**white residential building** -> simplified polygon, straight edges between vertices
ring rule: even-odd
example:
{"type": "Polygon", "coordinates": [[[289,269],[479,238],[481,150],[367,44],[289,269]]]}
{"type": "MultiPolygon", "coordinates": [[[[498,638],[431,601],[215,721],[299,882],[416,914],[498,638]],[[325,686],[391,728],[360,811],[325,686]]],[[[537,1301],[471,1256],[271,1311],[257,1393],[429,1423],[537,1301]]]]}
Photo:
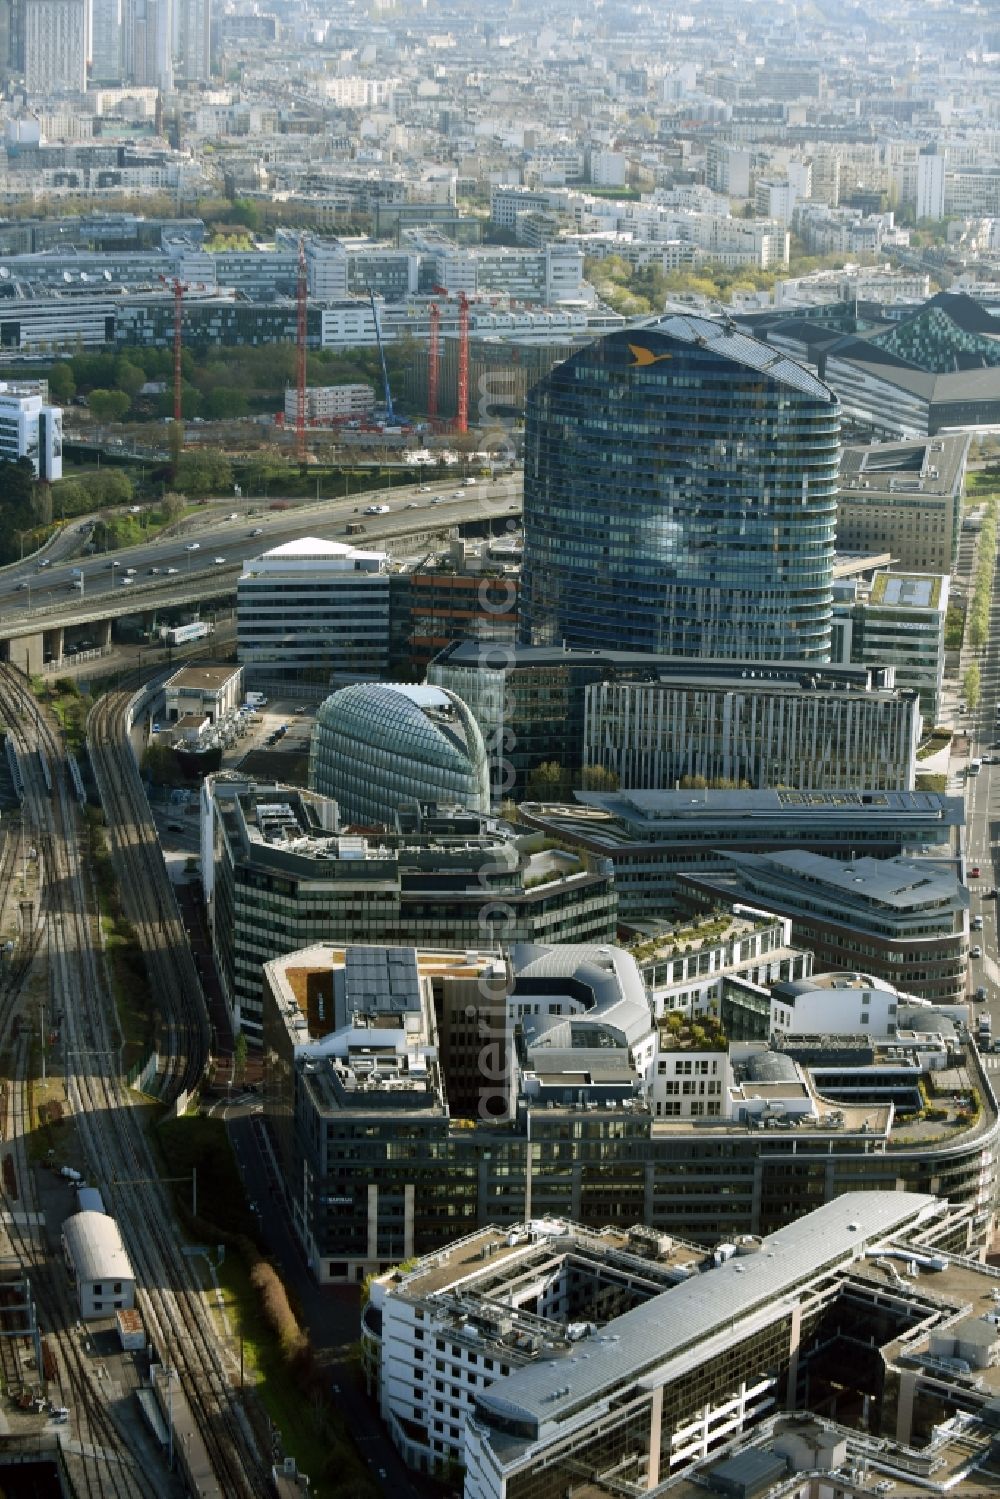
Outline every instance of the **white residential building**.
{"type": "Polygon", "coordinates": [[[944,217],[945,203],[946,156],[942,154],[921,154],[917,160],[916,207],[916,219],[940,219],[944,217]]]}

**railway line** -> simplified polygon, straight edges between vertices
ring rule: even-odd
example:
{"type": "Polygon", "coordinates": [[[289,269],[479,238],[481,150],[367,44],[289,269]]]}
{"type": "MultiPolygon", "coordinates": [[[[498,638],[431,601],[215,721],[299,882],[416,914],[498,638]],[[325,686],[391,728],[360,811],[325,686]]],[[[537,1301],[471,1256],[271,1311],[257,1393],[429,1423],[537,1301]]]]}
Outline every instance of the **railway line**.
{"type": "Polygon", "coordinates": [[[159,1084],[160,1096],[169,1102],[183,1092],[192,1092],[200,1082],[209,1057],[211,1036],[206,1003],[173,890],[164,866],[146,796],[128,740],[128,710],[132,695],[124,690],[106,694],[93,708],[88,725],[89,753],[107,821],[111,850],[125,909],[143,951],[151,988],[166,1028],[165,1065],[159,1084]]]}
{"type": "MultiPolygon", "coordinates": [[[[210,1499],[251,1499],[269,1490],[270,1476],[232,1382],[231,1363],[205,1305],[192,1265],[178,1244],[167,1199],[130,1096],[119,1074],[117,1025],[106,966],[98,941],[99,918],[83,869],[80,820],[68,781],[64,751],[56,730],[38,708],[23,678],[7,667],[0,668],[0,712],[16,749],[23,782],[25,817],[34,826],[46,873],[45,910],[53,991],[62,1010],[67,1092],[86,1160],[116,1220],[136,1274],[138,1300],[148,1334],[165,1367],[175,1368],[192,1418],[182,1459],[191,1491],[210,1499]]],[[[103,1459],[108,1472],[93,1492],[147,1494],[146,1475],[122,1462],[118,1443],[115,1457],[103,1459]]],[[[147,858],[146,833],[136,824],[123,838],[123,845],[147,858]]],[[[197,1058],[192,1046],[171,1086],[191,1075],[197,1058]]],[[[94,1429],[110,1441],[115,1434],[93,1410],[94,1429]]],[[[169,913],[164,912],[165,938],[170,942],[169,913]]],[[[166,962],[180,961],[165,943],[166,962]]],[[[31,1176],[25,1159],[19,1174],[25,1181],[31,1176]]],[[[121,705],[113,703],[106,710],[112,717],[121,705]]]]}

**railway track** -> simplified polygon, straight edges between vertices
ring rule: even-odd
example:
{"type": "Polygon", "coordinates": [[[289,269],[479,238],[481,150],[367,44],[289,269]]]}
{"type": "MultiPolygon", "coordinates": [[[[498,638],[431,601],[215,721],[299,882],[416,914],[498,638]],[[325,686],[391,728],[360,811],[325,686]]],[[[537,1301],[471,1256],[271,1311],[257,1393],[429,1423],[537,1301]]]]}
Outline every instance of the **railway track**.
{"type": "Polygon", "coordinates": [[[160,1096],[169,1101],[184,1091],[191,1092],[199,1085],[209,1058],[211,1033],[205,1000],[182,920],[160,850],[146,796],[128,740],[127,719],[130,692],[110,692],[93,707],[88,724],[88,750],[107,820],[111,850],[125,909],[144,954],[151,990],[159,1007],[166,1032],[165,1069],[160,1081],[160,1096]]]}
{"type": "MultiPolygon", "coordinates": [[[[197,1486],[204,1498],[253,1499],[269,1490],[269,1468],[258,1450],[231,1379],[231,1364],[206,1307],[190,1261],[181,1253],[168,1201],[136,1112],[117,1066],[119,1039],[108,974],[98,939],[98,915],[84,874],[79,816],[69,787],[64,751],[56,731],[34,702],[25,680],[8,667],[0,667],[0,711],[21,759],[26,815],[35,827],[46,872],[46,908],[53,989],[62,1010],[67,1092],[88,1164],[118,1225],[136,1275],[139,1303],[149,1336],[165,1365],[175,1367],[194,1422],[193,1438],[203,1446],[209,1479],[197,1486]]],[[[144,851],[152,834],[134,825],[120,831],[122,847],[144,851]]],[[[195,1059],[192,1051],[175,1081],[190,1075],[195,1059]]],[[[167,949],[166,962],[178,962],[180,954],[167,949]]],[[[198,1465],[188,1451],[188,1467],[198,1465]]]]}

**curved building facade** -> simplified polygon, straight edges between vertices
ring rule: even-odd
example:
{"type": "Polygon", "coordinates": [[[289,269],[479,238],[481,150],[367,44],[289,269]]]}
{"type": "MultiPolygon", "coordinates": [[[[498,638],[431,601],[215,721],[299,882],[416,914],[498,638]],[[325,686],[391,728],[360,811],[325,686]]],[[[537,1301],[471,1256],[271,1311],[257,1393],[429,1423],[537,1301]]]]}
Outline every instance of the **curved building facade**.
{"type": "Polygon", "coordinates": [[[309,778],[310,788],[337,801],[343,821],[368,824],[391,822],[396,809],[413,802],[455,804],[483,814],[490,811],[489,773],[482,732],[465,703],[455,694],[436,687],[372,683],[347,686],[325,700],[318,711],[311,744],[309,778]]]}
{"type": "Polygon", "coordinates": [[[742,659],[829,659],[840,425],[837,397],[812,374],[775,350],[723,323],[692,316],[668,316],[649,329],[614,332],[570,357],[531,389],[526,415],[522,637],[526,642],[742,659]]]}

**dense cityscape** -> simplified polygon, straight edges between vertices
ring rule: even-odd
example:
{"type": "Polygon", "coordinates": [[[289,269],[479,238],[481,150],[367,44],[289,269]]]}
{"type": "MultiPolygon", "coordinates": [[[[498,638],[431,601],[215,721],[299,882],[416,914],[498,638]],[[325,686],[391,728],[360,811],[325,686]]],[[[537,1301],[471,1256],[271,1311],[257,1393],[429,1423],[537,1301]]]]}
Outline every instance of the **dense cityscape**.
{"type": "Polygon", "coordinates": [[[240,0],[0,0],[0,1491],[11,1499],[377,1499],[922,1499],[1000,1495],[1000,590],[1000,14],[990,1],[672,0],[347,0],[333,7],[240,0]]]}

